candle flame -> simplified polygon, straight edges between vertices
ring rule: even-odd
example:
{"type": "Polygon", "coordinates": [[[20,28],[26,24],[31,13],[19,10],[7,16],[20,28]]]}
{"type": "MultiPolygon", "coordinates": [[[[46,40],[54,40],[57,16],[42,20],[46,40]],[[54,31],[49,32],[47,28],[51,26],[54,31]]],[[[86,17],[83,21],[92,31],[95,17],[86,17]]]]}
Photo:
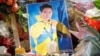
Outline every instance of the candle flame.
{"type": "Polygon", "coordinates": [[[18,48],[21,48],[20,44],[18,48]]]}

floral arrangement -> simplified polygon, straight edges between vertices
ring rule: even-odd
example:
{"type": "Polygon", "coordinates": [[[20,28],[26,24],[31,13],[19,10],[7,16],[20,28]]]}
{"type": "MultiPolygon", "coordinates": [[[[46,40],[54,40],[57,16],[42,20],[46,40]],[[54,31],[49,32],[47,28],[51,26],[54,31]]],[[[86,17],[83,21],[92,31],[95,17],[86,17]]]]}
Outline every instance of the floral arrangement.
{"type": "Polygon", "coordinates": [[[14,14],[17,10],[18,12],[18,7],[17,0],[0,0],[0,13],[5,13],[14,12],[14,14]]]}
{"type": "Polygon", "coordinates": [[[99,21],[100,17],[100,0],[95,0],[93,1],[94,7],[93,9],[89,9],[91,10],[86,13],[90,15],[86,15],[84,18],[85,20],[88,24],[88,25],[92,27],[100,32],[100,19],[99,21]]]}
{"type": "Polygon", "coordinates": [[[100,0],[94,0],[94,4],[96,8],[100,9],[100,0]]]}
{"type": "Polygon", "coordinates": [[[88,25],[92,27],[100,32],[100,20],[92,19],[94,18],[84,17],[85,21],[89,24],[88,25]]]}
{"type": "MultiPolygon", "coordinates": [[[[15,46],[14,39],[12,29],[11,22],[11,18],[10,14],[12,13],[16,16],[17,26],[16,26],[18,30],[19,38],[21,41],[27,39],[28,41],[28,37],[27,24],[27,18],[26,18],[22,16],[25,12],[25,6],[23,6],[23,5],[20,1],[14,0],[0,0],[0,21],[3,21],[4,23],[5,24],[4,28],[8,28],[7,29],[9,33],[9,36],[0,35],[0,46],[4,46],[8,49],[6,50],[13,55],[14,55],[15,50],[14,52],[15,46]]],[[[2,30],[3,31],[0,31],[0,34],[6,32],[2,30]]],[[[2,26],[0,26],[0,30],[2,28],[2,26]]],[[[3,23],[1,24],[0,25],[3,25],[3,23]]]]}

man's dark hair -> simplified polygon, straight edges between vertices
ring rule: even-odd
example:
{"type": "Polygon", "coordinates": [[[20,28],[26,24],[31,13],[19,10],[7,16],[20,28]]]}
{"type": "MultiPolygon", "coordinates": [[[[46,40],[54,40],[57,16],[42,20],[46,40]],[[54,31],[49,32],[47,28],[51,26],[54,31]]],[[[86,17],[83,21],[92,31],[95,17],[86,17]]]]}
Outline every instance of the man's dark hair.
{"type": "Polygon", "coordinates": [[[52,10],[52,6],[48,4],[44,4],[40,6],[40,11],[43,12],[41,11],[45,8],[51,8],[52,10]]]}

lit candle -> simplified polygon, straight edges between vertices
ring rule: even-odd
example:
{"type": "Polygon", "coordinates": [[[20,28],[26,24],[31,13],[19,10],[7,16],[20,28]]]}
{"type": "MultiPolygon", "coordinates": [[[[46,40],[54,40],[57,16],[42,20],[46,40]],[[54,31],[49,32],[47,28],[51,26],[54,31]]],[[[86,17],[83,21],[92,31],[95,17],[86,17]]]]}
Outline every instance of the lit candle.
{"type": "Polygon", "coordinates": [[[15,49],[15,54],[25,54],[25,49],[23,47],[19,46],[19,47],[15,49]]]}

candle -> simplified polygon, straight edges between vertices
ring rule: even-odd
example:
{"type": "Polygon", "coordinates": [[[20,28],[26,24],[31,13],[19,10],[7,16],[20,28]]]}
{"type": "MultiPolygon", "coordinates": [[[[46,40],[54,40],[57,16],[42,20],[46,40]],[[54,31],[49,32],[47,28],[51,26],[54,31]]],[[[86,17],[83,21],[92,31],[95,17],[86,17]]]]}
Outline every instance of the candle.
{"type": "Polygon", "coordinates": [[[23,47],[19,46],[19,47],[15,49],[15,54],[25,54],[25,49],[23,47]]]}

